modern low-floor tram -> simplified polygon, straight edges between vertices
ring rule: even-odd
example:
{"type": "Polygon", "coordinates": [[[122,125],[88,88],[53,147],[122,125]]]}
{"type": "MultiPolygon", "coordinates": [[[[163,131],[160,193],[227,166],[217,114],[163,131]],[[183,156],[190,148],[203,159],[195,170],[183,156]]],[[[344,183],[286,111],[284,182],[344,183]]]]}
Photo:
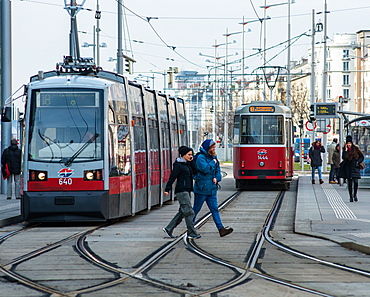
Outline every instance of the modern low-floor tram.
{"type": "Polygon", "coordinates": [[[182,99],[168,96],[129,81],[123,76],[104,71],[83,73],[53,71],[31,77],[31,81],[27,86],[27,98],[24,121],[23,152],[23,183],[22,212],[26,221],[102,221],[134,214],[145,209],[150,210],[153,205],[160,205],[172,198],[164,196],[162,190],[169,177],[174,158],[178,156],[178,146],[187,144],[187,135],[184,103],[182,99]]]}

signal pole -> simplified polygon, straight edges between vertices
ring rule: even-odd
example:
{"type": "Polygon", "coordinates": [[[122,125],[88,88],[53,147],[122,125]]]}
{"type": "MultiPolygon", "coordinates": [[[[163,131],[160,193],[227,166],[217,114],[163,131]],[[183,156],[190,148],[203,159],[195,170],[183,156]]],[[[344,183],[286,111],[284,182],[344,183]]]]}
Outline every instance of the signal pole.
{"type": "MultiPolygon", "coordinates": [[[[2,108],[4,108],[6,101],[12,94],[11,89],[12,82],[11,79],[12,75],[11,52],[11,0],[1,0],[1,14],[0,18],[1,22],[1,55],[0,53],[1,61],[1,88],[2,108]]],[[[11,122],[1,122],[1,153],[6,147],[10,145],[11,129],[11,122]]],[[[6,193],[6,182],[2,180],[1,185],[1,193],[6,193]]]]}
{"type": "Polygon", "coordinates": [[[118,6],[117,8],[118,12],[118,17],[117,21],[118,25],[118,37],[117,56],[117,73],[119,74],[123,74],[123,55],[122,50],[123,52],[122,45],[122,30],[123,26],[122,0],[117,0],[118,6]]]}

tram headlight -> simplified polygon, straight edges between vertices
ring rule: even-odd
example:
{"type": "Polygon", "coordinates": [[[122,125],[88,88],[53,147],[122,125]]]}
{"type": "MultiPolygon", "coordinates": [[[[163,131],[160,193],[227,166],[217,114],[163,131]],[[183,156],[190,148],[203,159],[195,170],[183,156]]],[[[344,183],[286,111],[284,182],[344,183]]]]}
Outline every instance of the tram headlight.
{"type": "Polygon", "coordinates": [[[84,179],[85,181],[102,180],[102,169],[98,169],[96,170],[85,170],[84,173],[84,179]]]}
{"type": "Polygon", "coordinates": [[[48,178],[47,171],[29,170],[29,181],[47,181],[48,178]]]}
{"type": "Polygon", "coordinates": [[[93,172],[87,172],[86,174],[86,178],[87,180],[91,180],[95,177],[94,176],[93,172]]]}
{"type": "Polygon", "coordinates": [[[40,172],[38,175],[38,179],[40,180],[44,180],[46,178],[46,174],[44,172],[40,172]]]}
{"type": "Polygon", "coordinates": [[[260,163],[259,161],[259,166],[262,167],[266,164],[262,161],[260,163]]]}

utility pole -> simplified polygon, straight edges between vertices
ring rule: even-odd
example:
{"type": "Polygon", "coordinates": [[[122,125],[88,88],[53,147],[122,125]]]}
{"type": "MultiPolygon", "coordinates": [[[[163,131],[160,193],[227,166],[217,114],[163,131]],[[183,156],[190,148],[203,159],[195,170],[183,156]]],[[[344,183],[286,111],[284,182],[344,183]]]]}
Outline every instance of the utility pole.
{"type": "MultiPolygon", "coordinates": [[[[310,106],[314,106],[313,105],[315,101],[315,36],[316,32],[315,19],[315,9],[312,10],[312,15],[311,44],[311,68],[310,87],[310,106]]],[[[313,128],[311,139],[311,144],[314,140],[315,130],[313,128]]]]}
{"type": "Polygon", "coordinates": [[[225,67],[225,85],[224,100],[225,98],[224,105],[224,143],[225,161],[228,161],[228,98],[228,79],[227,81],[228,73],[228,27],[226,30],[226,48],[225,67]]]}
{"type": "MultiPolygon", "coordinates": [[[[264,21],[263,25],[264,31],[263,54],[263,66],[266,66],[266,32],[266,21],[265,23],[266,17],[266,9],[264,9],[264,21]]],[[[263,95],[264,101],[266,101],[267,96],[266,92],[266,88],[267,82],[266,80],[264,84],[263,95]]],[[[266,0],[264,0],[264,5],[266,8],[266,0]]],[[[273,98],[270,98],[270,102],[272,99],[273,98]]]]}
{"type": "Polygon", "coordinates": [[[291,56],[291,0],[288,0],[288,42],[287,47],[288,45],[287,56],[287,85],[286,89],[287,95],[286,97],[287,101],[287,107],[290,107],[291,105],[291,85],[290,68],[291,60],[290,62],[291,56]]]}
{"type": "MultiPolygon", "coordinates": [[[[324,103],[326,102],[327,92],[327,0],[325,0],[324,5],[324,37],[323,42],[324,46],[323,53],[324,54],[323,61],[323,65],[322,86],[322,102],[324,103]]],[[[327,172],[327,158],[325,157],[323,161],[323,172],[327,172]]],[[[322,142],[323,145],[326,149],[327,138],[327,134],[323,133],[323,137],[322,142]]],[[[326,120],[325,122],[325,127],[326,125],[326,120]]]]}
{"type": "Polygon", "coordinates": [[[122,45],[122,37],[123,19],[122,4],[122,0],[117,0],[118,5],[117,9],[118,15],[117,21],[118,27],[118,36],[117,55],[117,73],[122,75],[123,73],[123,55],[122,50],[123,52],[122,45]]]}
{"type": "Polygon", "coordinates": [[[99,66],[100,66],[100,22],[101,12],[99,9],[99,0],[97,0],[97,5],[96,9],[97,9],[95,14],[96,22],[96,56],[97,54],[96,61],[96,65],[99,66]]]}
{"type": "MultiPolygon", "coordinates": [[[[2,106],[4,109],[6,101],[12,94],[11,89],[12,82],[11,79],[12,76],[11,51],[11,1],[10,0],[1,0],[1,14],[0,18],[1,22],[1,64],[1,90],[2,106]]],[[[8,146],[10,145],[11,129],[11,122],[1,122],[1,152],[8,146]]],[[[1,192],[2,194],[6,193],[6,182],[2,180],[1,185],[1,192]]]]}

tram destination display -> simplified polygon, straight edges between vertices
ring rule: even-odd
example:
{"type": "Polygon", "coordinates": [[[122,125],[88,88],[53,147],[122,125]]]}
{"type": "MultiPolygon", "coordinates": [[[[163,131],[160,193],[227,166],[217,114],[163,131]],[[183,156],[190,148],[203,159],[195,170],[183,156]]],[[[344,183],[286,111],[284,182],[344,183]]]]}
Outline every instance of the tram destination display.
{"type": "Polygon", "coordinates": [[[63,107],[67,106],[76,107],[96,107],[96,92],[40,92],[39,96],[38,105],[40,107],[63,107]]]}

